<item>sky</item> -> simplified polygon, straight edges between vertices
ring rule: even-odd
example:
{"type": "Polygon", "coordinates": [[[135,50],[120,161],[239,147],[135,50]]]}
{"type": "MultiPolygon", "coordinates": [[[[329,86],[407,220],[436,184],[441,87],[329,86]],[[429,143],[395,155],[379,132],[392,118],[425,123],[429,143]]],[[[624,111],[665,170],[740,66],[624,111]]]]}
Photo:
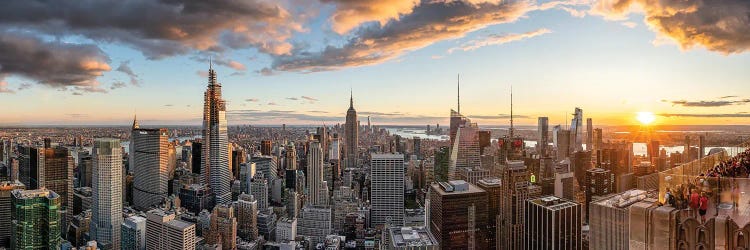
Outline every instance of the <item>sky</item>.
{"type": "Polygon", "coordinates": [[[461,112],[481,125],[508,125],[512,87],[515,124],[534,125],[539,116],[548,116],[551,124],[566,124],[576,106],[584,109],[584,116],[601,125],[635,124],[637,112],[654,112],[657,124],[750,124],[750,52],[750,2],[743,0],[578,0],[556,1],[503,0],[208,0],[97,0],[71,1],[7,0],[0,11],[0,125],[128,125],[136,113],[142,125],[199,125],[210,59],[222,85],[229,124],[298,124],[302,125],[343,123],[351,92],[361,121],[370,116],[374,124],[448,124],[449,111],[457,106],[457,83],[460,78],[461,112]]]}

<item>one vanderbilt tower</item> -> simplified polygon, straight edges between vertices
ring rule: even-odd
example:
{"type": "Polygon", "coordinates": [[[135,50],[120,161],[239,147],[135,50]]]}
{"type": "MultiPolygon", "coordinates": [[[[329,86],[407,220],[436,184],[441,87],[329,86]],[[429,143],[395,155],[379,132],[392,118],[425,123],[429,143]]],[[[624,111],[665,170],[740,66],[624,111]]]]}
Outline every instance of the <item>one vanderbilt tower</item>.
{"type": "Polygon", "coordinates": [[[202,168],[203,182],[209,185],[215,195],[216,204],[225,204],[231,202],[231,173],[228,164],[228,143],[226,113],[226,102],[222,99],[221,86],[217,81],[216,72],[210,66],[208,80],[208,85],[204,95],[204,104],[203,127],[202,134],[204,143],[202,148],[203,152],[202,157],[202,168]]]}

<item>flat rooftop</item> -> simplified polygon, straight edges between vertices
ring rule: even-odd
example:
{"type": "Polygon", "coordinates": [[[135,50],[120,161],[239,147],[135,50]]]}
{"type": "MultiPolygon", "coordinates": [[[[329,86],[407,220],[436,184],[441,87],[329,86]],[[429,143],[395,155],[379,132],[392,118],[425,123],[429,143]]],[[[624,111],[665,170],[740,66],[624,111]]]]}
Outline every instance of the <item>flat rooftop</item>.
{"type": "Polygon", "coordinates": [[[392,245],[395,247],[404,247],[425,246],[429,246],[438,245],[437,241],[434,236],[430,233],[423,227],[390,227],[389,231],[392,241],[392,245]]]}
{"type": "Polygon", "coordinates": [[[459,191],[447,192],[437,183],[430,184],[436,192],[437,191],[439,194],[448,196],[455,195],[460,195],[478,193],[484,193],[486,192],[482,189],[470,183],[465,183],[468,185],[468,189],[464,191],[459,191]]]}

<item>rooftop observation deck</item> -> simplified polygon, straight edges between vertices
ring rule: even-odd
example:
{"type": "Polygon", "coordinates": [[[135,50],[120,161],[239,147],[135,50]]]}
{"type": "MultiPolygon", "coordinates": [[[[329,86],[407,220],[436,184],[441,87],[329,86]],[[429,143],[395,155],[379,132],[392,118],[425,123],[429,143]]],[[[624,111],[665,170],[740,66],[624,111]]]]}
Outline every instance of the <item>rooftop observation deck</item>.
{"type": "Polygon", "coordinates": [[[658,173],[659,183],[659,201],[665,204],[665,196],[667,189],[677,198],[675,207],[682,209],[684,213],[688,213],[688,203],[691,190],[695,190],[699,193],[705,193],[709,201],[709,207],[706,218],[721,215],[729,216],[738,226],[744,226],[750,222],[750,140],[740,145],[705,156],[701,158],[658,173]]]}

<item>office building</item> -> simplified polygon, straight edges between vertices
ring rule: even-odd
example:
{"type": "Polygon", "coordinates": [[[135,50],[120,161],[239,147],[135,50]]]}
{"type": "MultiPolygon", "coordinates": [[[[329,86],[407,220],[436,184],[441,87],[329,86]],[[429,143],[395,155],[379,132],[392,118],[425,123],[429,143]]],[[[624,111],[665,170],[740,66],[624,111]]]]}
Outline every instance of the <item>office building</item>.
{"type": "Polygon", "coordinates": [[[236,211],[238,225],[238,229],[237,236],[246,241],[254,241],[258,236],[258,213],[259,213],[257,200],[251,195],[243,193],[238,197],[238,201],[234,202],[234,206],[236,211]]]}
{"type": "Polygon", "coordinates": [[[18,176],[20,181],[30,190],[39,189],[44,181],[44,152],[43,148],[32,146],[26,146],[20,145],[17,147],[19,172],[18,176]]]}
{"type": "Polygon", "coordinates": [[[125,219],[122,224],[121,229],[122,236],[121,237],[121,245],[122,249],[141,250],[146,250],[146,227],[147,219],[139,216],[132,216],[125,219]]]}
{"type": "Polygon", "coordinates": [[[499,240],[497,236],[499,235],[500,229],[499,225],[501,221],[500,213],[500,209],[503,189],[499,178],[490,177],[478,181],[476,185],[487,193],[487,219],[486,240],[488,249],[497,249],[497,245],[499,240]]]}
{"type": "Polygon", "coordinates": [[[481,166],[478,131],[478,127],[476,123],[467,122],[466,126],[458,126],[455,140],[452,146],[448,176],[448,180],[455,180],[460,179],[460,173],[463,168],[480,168],[481,166]]]}
{"type": "Polygon", "coordinates": [[[357,119],[357,113],[353,106],[353,95],[350,95],[350,106],[348,110],[347,110],[345,127],[344,128],[345,132],[344,139],[345,149],[344,149],[346,164],[346,168],[356,168],[358,163],[358,151],[359,139],[358,135],[359,131],[359,123],[357,119]]]}
{"type": "Polygon", "coordinates": [[[258,231],[260,236],[261,236],[266,240],[273,241],[276,234],[275,232],[276,228],[276,224],[277,218],[275,213],[269,212],[263,213],[258,213],[258,231]]]}
{"type": "Polygon", "coordinates": [[[254,169],[255,173],[263,173],[265,177],[270,183],[274,180],[278,179],[278,168],[277,159],[273,156],[262,156],[258,157],[251,157],[250,162],[256,164],[254,169]]]}
{"type": "Polygon", "coordinates": [[[276,226],[276,235],[275,240],[279,242],[292,241],[296,240],[297,234],[297,218],[283,217],[277,221],[276,226]]]}
{"type": "Polygon", "coordinates": [[[147,219],[146,230],[147,234],[146,241],[146,249],[151,250],[192,250],[196,249],[196,224],[190,223],[176,219],[176,214],[172,211],[166,211],[162,209],[155,209],[147,212],[147,219]]]}
{"type": "Polygon", "coordinates": [[[583,112],[581,108],[576,107],[571,121],[571,125],[570,129],[571,137],[572,152],[579,151],[583,151],[583,146],[582,148],[584,138],[582,133],[583,131],[583,112]]]}
{"type": "Polygon", "coordinates": [[[390,227],[387,231],[388,237],[384,249],[391,250],[411,250],[415,249],[426,250],[436,250],[440,249],[437,240],[427,228],[423,227],[390,227]]]}
{"type": "Polygon", "coordinates": [[[13,202],[12,197],[13,199],[12,192],[15,190],[25,190],[25,186],[17,180],[15,181],[6,181],[0,182],[0,248],[5,247],[10,247],[11,230],[12,220],[12,214],[11,214],[13,202]]]}
{"type": "Polygon", "coordinates": [[[580,204],[553,196],[546,196],[541,198],[529,199],[525,204],[525,249],[530,250],[562,249],[577,250],[583,249],[582,245],[581,222],[581,208],[580,204]]]}
{"type": "Polygon", "coordinates": [[[586,150],[587,150],[591,151],[593,148],[593,139],[594,141],[593,132],[593,125],[592,118],[587,118],[586,120],[587,124],[586,131],[586,142],[585,140],[586,146],[586,150]]]}
{"type": "Polygon", "coordinates": [[[231,202],[231,182],[232,176],[230,171],[228,145],[226,113],[226,103],[222,96],[222,86],[217,80],[216,73],[211,66],[209,70],[208,82],[208,86],[204,94],[204,106],[202,140],[203,140],[201,160],[201,173],[203,177],[202,183],[207,184],[211,189],[214,194],[216,204],[225,204],[231,202]]]}
{"type": "Polygon", "coordinates": [[[39,186],[54,192],[60,196],[60,200],[63,226],[67,226],[67,223],[72,215],[73,190],[74,174],[74,165],[72,157],[67,149],[63,147],[56,147],[52,148],[47,142],[45,148],[41,149],[44,155],[42,163],[39,167],[44,173],[44,178],[40,179],[39,186]]]}
{"type": "Polygon", "coordinates": [[[443,182],[448,181],[448,174],[450,163],[450,147],[443,146],[434,151],[434,165],[433,169],[434,173],[434,180],[437,182],[443,182]]]}
{"type": "MultiPolygon", "coordinates": [[[[586,170],[584,185],[585,186],[586,204],[590,204],[594,197],[604,196],[609,194],[614,193],[614,176],[611,171],[599,168],[586,170]]],[[[586,213],[586,221],[588,221],[588,215],[589,211],[587,208],[586,213]]]]}
{"type": "Polygon", "coordinates": [[[487,193],[474,185],[461,180],[455,181],[435,183],[430,185],[429,198],[429,223],[430,231],[436,239],[441,249],[487,249],[486,232],[488,212],[487,207],[487,193]]]}
{"type": "Polygon", "coordinates": [[[22,190],[18,189],[11,191],[12,200],[11,213],[11,245],[10,249],[56,249],[60,247],[62,239],[61,237],[60,198],[55,192],[42,188],[33,190],[22,190]]]}
{"type": "Polygon", "coordinates": [[[210,188],[205,185],[197,184],[191,184],[189,185],[184,185],[180,188],[179,197],[181,202],[181,206],[190,212],[196,215],[200,213],[204,209],[208,210],[212,210],[214,206],[214,200],[210,188]]]}
{"type": "Polygon", "coordinates": [[[72,246],[77,247],[85,246],[87,242],[88,235],[91,222],[91,210],[87,210],[83,212],[72,217],[66,232],[66,240],[70,242],[72,246]]]}
{"type": "Polygon", "coordinates": [[[305,206],[301,212],[301,218],[299,218],[298,224],[297,235],[310,239],[312,245],[325,241],[326,236],[330,234],[332,230],[331,215],[331,209],[326,207],[305,206]]]}
{"type": "Polygon", "coordinates": [[[202,142],[198,140],[194,140],[191,144],[191,172],[194,174],[201,174],[201,179],[205,175],[201,172],[202,168],[201,161],[202,163],[202,153],[203,151],[202,146],[202,142]]]}
{"type": "Polygon", "coordinates": [[[497,226],[501,227],[501,232],[497,238],[505,240],[499,243],[498,249],[517,250],[525,249],[523,240],[525,236],[524,229],[524,208],[526,200],[536,198],[537,194],[529,182],[530,179],[528,171],[523,161],[509,161],[507,165],[503,170],[501,179],[505,181],[502,184],[502,198],[500,202],[501,223],[497,226]]]}
{"type": "Polygon", "coordinates": [[[168,196],[168,180],[170,179],[168,165],[168,150],[169,146],[167,129],[163,128],[159,129],[148,129],[133,127],[131,134],[131,164],[131,169],[134,175],[133,190],[133,196],[134,208],[145,211],[160,204],[162,200],[168,196]]]}
{"type": "Polygon", "coordinates": [[[308,194],[310,205],[323,206],[328,205],[327,197],[328,193],[326,189],[328,185],[324,183],[323,154],[321,144],[316,141],[310,143],[308,155],[307,156],[307,186],[309,191],[308,194]]]}
{"type": "Polygon", "coordinates": [[[538,152],[540,156],[544,157],[547,156],[547,146],[549,142],[549,118],[547,117],[538,117],[538,131],[537,133],[538,139],[536,147],[538,152]]]}
{"type": "Polygon", "coordinates": [[[92,216],[90,230],[90,235],[92,240],[96,240],[99,246],[104,249],[120,249],[120,227],[123,221],[122,214],[122,189],[122,177],[123,171],[120,141],[117,139],[109,139],[101,138],[95,140],[93,149],[92,204],[92,216]]]}
{"type": "Polygon", "coordinates": [[[85,152],[78,152],[78,177],[79,187],[92,187],[92,168],[93,164],[92,157],[89,153],[85,152]]]}
{"type": "Polygon", "coordinates": [[[262,173],[257,173],[253,179],[251,185],[251,193],[254,198],[257,199],[258,209],[259,211],[264,213],[268,211],[269,207],[269,185],[268,181],[262,173]]]}
{"type": "Polygon", "coordinates": [[[218,204],[213,210],[210,221],[210,226],[208,235],[205,237],[207,244],[220,244],[223,250],[231,250],[236,249],[237,227],[237,220],[234,213],[234,209],[230,205],[224,204],[218,204]]]}
{"type": "Polygon", "coordinates": [[[285,156],[285,169],[288,170],[297,170],[297,160],[296,149],[294,143],[290,142],[286,147],[285,156]]]}
{"type": "Polygon", "coordinates": [[[371,226],[375,227],[387,224],[393,226],[403,226],[404,212],[404,156],[401,154],[372,154],[370,166],[371,184],[371,195],[370,199],[371,205],[371,226]]]}

